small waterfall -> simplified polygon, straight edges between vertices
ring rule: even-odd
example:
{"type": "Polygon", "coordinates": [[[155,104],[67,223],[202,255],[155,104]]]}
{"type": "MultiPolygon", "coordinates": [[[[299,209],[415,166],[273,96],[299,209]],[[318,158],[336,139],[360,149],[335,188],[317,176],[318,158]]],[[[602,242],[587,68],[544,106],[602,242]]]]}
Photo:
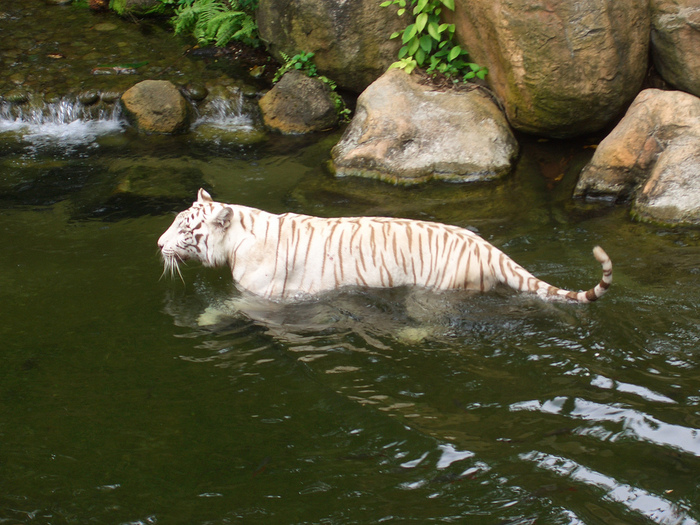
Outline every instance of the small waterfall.
{"type": "Polygon", "coordinates": [[[242,93],[237,93],[239,95],[232,98],[210,97],[197,111],[198,115],[192,127],[195,129],[201,127],[213,128],[225,131],[238,132],[253,132],[256,128],[256,115],[254,109],[250,107],[253,104],[247,104],[245,98],[242,93]]]}
{"type": "Polygon", "coordinates": [[[63,99],[56,102],[45,103],[40,106],[33,104],[20,104],[0,102],[0,134],[12,134],[35,145],[50,144],[59,144],[70,146],[91,143],[99,136],[121,131],[124,125],[119,104],[98,103],[91,105],[85,105],[75,100],[63,99]]]}
{"type": "Polygon", "coordinates": [[[244,97],[242,93],[238,93],[238,95],[231,98],[225,97],[210,97],[201,105],[197,109],[197,116],[191,129],[201,137],[210,139],[215,141],[228,140],[235,142],[249,142],[260,133],[260,127],[258,121],[257,104],[254,104],[244,97]]]}

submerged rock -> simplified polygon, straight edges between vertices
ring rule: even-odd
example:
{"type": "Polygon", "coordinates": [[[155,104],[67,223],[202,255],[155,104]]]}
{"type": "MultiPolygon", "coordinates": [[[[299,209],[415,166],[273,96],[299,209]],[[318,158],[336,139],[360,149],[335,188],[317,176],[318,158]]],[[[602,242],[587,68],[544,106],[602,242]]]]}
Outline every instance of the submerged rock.
{"type": "Polygon", "coordinates": [[[494,179],[509,173],[518,150],[518,145],[503,114],[490,97],[477,90],[439,90],[429,85],[420,84],[418,75],[409,75],[400,70],[395,69],[387,72],[364,91],[358,100],[355,116],[340,141],[332,150],[332,163],[338,176],[354,175],[375,178],[397,183],[411,184],[436,179],[462,182],[494,179]]]}
{"type": "Polygon", "coordinates": [[[601,142],[589,164],[582,171],[574,193],[576,197],[600,198],[618,201],[632,199],[633,214],[641,219],[668,224],[700,224],[700,98],[680,91],[664,91],[649,89],[639,94],[618,126],[601,142]]]}
{"type": "Polygon", "coordinates": [[[286,73],[274,87],[260,99],[259,103],[265,124],[272,129],[285,133],[306,133],[334,128],[338,123],[338,116],[335,104],[332,98],[330,88],[323,82],[316,78],[311,78],[295,69],[286,73]]]}
{"type": "Polygon", "coordinates": [[[680,89],[691,93],[700,96],[700,3],[696,0],[652,0],[651,4],[652,12],[652,30],[651,34],[652,50],[652,55],[656,69],[667,82],[680,89]]]}
{"type": "Polygon", "coordinates": [[[599,130],[614,119],[637,94],[647,70],[650,18],[648,0],[565,0],[554,2],[534,2],[503,0],[474,0],[467,2],[457,0],[454,15],[457,36],[470,52],[470,60],[490,68],[486,79],[504,106],[510,123],[516,129],[529,133],[559,138],[581,135],[599,130]]]}
{"type": "Polygon", "coordinates": [[[185,131],[189,124],[189,109],[188,104],[175,85],[168,81],[146,80],[137,84],[125,92],[121,98],[122,105],[128,117],[141,130],[153,133],[175,133],[185,131]]]}
{"type": "Polygon", "coordinates": [[[322,0],[259,0],[256,19],[261,39],[267,43],[270,51],[283,64],[287,57],[291,57],[302,51],[314,53],[314,61],[321,73],[331,78],[341,86],[359,93],[382,74],[390,64],[396,60],[398,51],[402,44],[400,39],[388,39],[393,32],[400,31],[410,22],[397,16],[395,7],[381,8],[377,0],[330,1],[322,0]]]}

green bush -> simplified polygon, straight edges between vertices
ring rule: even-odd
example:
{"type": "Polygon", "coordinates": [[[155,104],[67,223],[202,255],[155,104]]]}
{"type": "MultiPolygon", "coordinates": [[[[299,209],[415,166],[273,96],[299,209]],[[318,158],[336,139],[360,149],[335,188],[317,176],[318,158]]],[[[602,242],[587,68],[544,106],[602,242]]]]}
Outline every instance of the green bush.
{"type": "MultiPolygon", "coordinates": [[[[417,67],[424,68],[428,74],[440,73],[452,79],[461,78],[465,81],[475,78],[483,79],[488,72],[487,68],[466,60],[469,53],[454,42],[455,24],[441,23],[440,16],[443,6],[454,11],[454,0],[410,0],[415,21],[407,26],[404,30],[392,34],[390,38],[401,38],[404,45],[399,50],[398,61],[393,63],[390,68],[398,68],[410,73],[417,67]]],[[[380,4],[383,7],[398,5],[397,15],[403,16],[407,9],[407,0],[387,0],[380,4]]]]}

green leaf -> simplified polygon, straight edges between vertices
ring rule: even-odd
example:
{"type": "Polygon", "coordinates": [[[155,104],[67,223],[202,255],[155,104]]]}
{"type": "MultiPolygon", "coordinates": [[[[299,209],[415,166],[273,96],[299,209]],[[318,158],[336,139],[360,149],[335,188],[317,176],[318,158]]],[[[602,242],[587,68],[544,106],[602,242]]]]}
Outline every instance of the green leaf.
{"type": "Polygon", "coordinates": [[[421,33],[425,27],[428,21],[428,17],[427,13],[420,13],[416,18],[415,26],[416,30],[416,33],[421,33]]]}
{"type": "Polygon", "coordinates": [[[446,6],[449,9],[453,11],[455,10],[454,0],[441,0],[442,4],[446,6]]]}
{"type": "Polygon", "coordinates": [[[413,38],[408,44],[408,54],[411,56],[415,55],[416,52],[419,48],[419,41],[417,38],[413,38]]]}
{"type": "Polygon", "coordinates": [[[397,10],[397,15],[399,16],[401,16],[405,13],[405,9],[403,8],[401,8],[397,10]]]}
{"type": "Polygon", "coordinates": [[[450,27],[450,24],[443,23],[438,27],[438,31],[441,33],[443,32],[450,27]]]}
{"type": "Polygon", "coordinates": [[[484,67],[476,73],[477,77],[483,80],[486,76],[488,73],[488,69],[484,67]]]}
{"type": "Polygon", "coordinates": [[[454,46],[449,52],[448,57],[448,61],[451,61],[458,57],[461,53],[461,48],[458,46],[454,46]]]}
{"type": "Polygon", "coordinates": [[[405,28],[402,40],[404,44],[408,43],[416,34],[417,30],[415,24],[410,24],[410,25],[405,28]]]}
{"type": "Polygon", "coordinates": [[[417,5],[416,6],[413,11],[413,14],[416,15],[423,12],[428,2],[428,0],[419,0],[417,5]]]}
{"type": "Polygon", "coordinates": [[[414,58],[419,66],[422,66],[424,62],[426,57],[426,53],[423,49],[419,48],[416,52],[414,56],[414,58]]]}
{"type": "Polygon", "coordinates": [[[392,0],[388,0],[386,1],[381,3],[380,6],[381,7],[388,7],[388,6],[393,4],[393,2],[392,0]]]}
{"type": "Polygon", "coordinates": [[[437,25],[432,23],[429,23],[427,27],[428,27],[428,32],[431,37],[435,40],[439,42],[441,40],[441,36],[437,25]]]}
{"type": "Polygon", "coordinates": [[[415,69],[416,65],[415,61],[412,62],[407,64],[404,68],[405,72],[409,74],[415,69]]]}
{"type": "Polygon", "coordinates": [[[402,47],[401,47],[398,53],[398,58],[401,59],[402,59],[407,55],[408,51],[408,46],[404,46],[402,47]]]}
{"type": "Polygon", "coordinates": [[[390,39],[393,39],[398,37],[402,33],[398,32],[393,33],[390,37],[390,39]]]}
{"type": "Polygon", "coordinates": [[[430,53],[432,49],[434,40],[433,39],[430,35],[423,35],[419,40],[419,44],[421,49],[426,53],[430,53]]]}

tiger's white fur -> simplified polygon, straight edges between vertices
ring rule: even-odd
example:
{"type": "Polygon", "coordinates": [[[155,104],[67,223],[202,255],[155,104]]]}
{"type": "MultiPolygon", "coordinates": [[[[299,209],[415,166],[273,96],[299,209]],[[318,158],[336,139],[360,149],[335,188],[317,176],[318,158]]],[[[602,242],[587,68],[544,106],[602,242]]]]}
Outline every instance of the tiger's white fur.
{"type": "Polygon", "coordinates": [[[572,292],[555,287],[535,277],[494,246],[469,230],[444,224],[413,220],[377,217],[324,218],[288,213],[277,215],[252,208],[216,202],[201,188],[192,207],[180,213],[170,227],[158,240],[166,272],[179,273],[179,262],[196,260],[209,267],[229,265],[234,281],[243,289],[271,300],[296,299],[347,286],[387,288],[407,285],[436,290],[460,289],[486,291],[501,282],[518,291],[534,293],[544,300],[560,300],[585,303],[601,298],[612,282],[612,263],[601,247],[594,247],[593,254],[603,268],[603,277],[595,287],[583,292],[572,292]]]}

